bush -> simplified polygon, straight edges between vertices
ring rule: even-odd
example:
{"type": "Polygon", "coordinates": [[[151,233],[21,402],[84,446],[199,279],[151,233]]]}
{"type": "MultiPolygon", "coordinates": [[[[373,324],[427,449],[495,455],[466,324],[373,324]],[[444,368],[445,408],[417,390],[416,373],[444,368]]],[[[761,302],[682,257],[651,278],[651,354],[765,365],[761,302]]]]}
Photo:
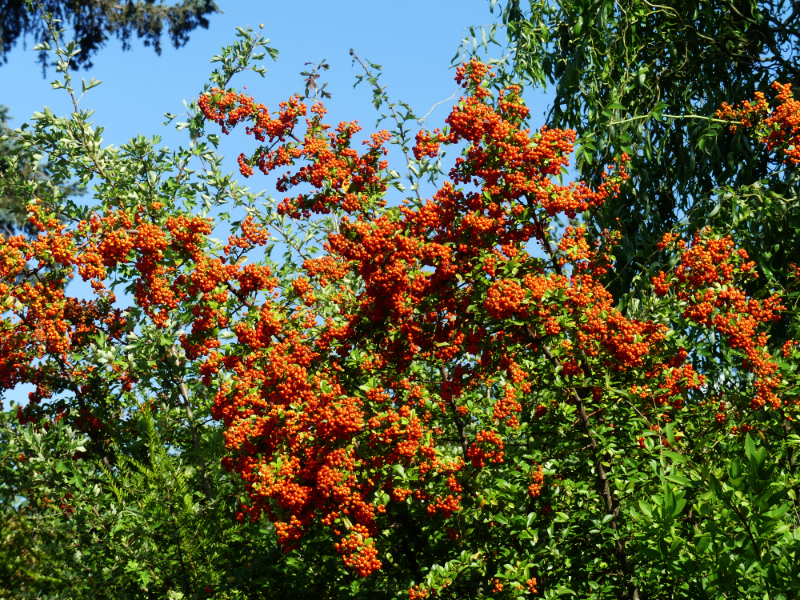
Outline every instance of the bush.
{"type": "MultiPolygon", "coordinates": [[[[75,180],[92,186],[90,207],[54,193],[51,201],[32,197],[27,209],[38,237],[8,237],[0,247],[1,300],[4,306],[0,374],[3,390],[28,382],[36,387],[27,405],[3,417],[3,534],[8,542],[2,562],[4,594],[19,597],[454,597],[495,597],[790,598],[798,594],[799,543],[793,424],[798,413],[797,266],[786,264],[780,278],[764,277],[738,241],[736,222],[680,222],[652,248],[636,295],[616,300],[609,291],[620,234],[610,228],[590,238],[591,219],[605,203],[626,201],[629,156],[621,152],[597,187],[560,181],[576,136],[571,130],[531,129],[519,86],[499,84],[489,66],[473,60],[456,71],[465,92],[440,130],[411,134],[367,62],[364,77],[397,117],[394,132],[376,131],[359,144],[356,122],[328,126],[322,104],[293,95],[274,112],[229,85],[232,77],[272,49],[254,32],[239,30],[239,40],[214,59],[221,64],[182,124],[190,144],[170,154],[140,136],[117,150],[104,148],[86,110],[62,119],[45,110],[19,133],[19,151],[37,151],[51,162],[53,185],[75,180]],[[238,158],[242,176],[290,169],[277,180],[280,202],[251,193],[221,171],[214,130],[242,127],[260,144],[238,158]],[[421,197],[421,178],[438,179],[441,153],[451,145],[463,152],[431,200],[421,197]],[[403,184],[384,158],[387,142],[405,149],[412,193],[400,201],[403,184]],[[66,294],[75,272],[94,292],[87,301],[66,294]],[[229,227],[227,244],[211,238],[212,230],[229,227]]],[[[745,130],[794,174],[800,112],[788,87],[780,87],[776,102],[720,107],[720,119],[745,130]]],[[[54,41],[63,87],[72,92],[68,63],[76,49],[54,41]]],[[[20,198],[31,183],[21,177],[13,191],[20,198]]]]}

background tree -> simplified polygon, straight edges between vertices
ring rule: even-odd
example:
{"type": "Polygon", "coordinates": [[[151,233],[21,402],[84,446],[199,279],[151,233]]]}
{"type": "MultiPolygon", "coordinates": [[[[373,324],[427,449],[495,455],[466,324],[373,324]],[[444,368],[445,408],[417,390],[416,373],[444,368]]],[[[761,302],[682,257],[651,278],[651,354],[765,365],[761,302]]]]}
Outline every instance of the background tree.
{"type": "Polygon", "coordinates": [[[774,81],[797,85],[800,44],[799,4],[782,0],[653,3],[643,0],[624,3],[602,0],[561,0],[555,3],[514,0],[493,2],[508,30],[513,74],[538,85],[553,84],[555,96],[548,120],[549,125],[578,131],[577,175],[596,186],[600,182],[604,164],[625,151],[631,156],[633,181],[629,200],[608,203],[594,216],[595,234],[619,222],[623,236],[616,266],[617,280],[610,285],[617,298],[635,288],[634,273],[652,263],[651,249],[666,231],[687,219],[701,225],[710,213],[739,232],[738,242],[750,251],[767,277],[773,277],[799,244],[797,170],[777,161],[764,146],[753,144],[743,130],[734,131],[714,115],[721,105],[753,97],[755,92],[768,93],[774,81]],[[731,189],[741,189],[743,194],[730,194],[731,189]]]}

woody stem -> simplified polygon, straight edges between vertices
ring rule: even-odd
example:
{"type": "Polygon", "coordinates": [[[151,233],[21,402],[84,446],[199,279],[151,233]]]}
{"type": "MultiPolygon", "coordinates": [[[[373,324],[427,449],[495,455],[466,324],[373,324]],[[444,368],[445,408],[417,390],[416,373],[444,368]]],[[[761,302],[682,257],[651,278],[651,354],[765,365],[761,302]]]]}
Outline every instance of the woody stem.
{"type": "MultiPolygon", "coordinates": [[[[618,498],[612,493],[602,461],[601,453],[596,440],[592,434],[590,419],[585,409],[584,402],[575,388],[570,388],[570,393],[577,406],[579,419],[588,437],[589,445],[593,453],[597,472],[598,485],[600,489],[600,493],[604,501],[606,513],[612,516],[610,523],[612,530],[617,531],[620,510],[618,498]]],[[[631,568],[622,539],[616,538],[614,554],[618,561],[625,580],[631,580],[631,568]]],[[[547,358],[557,366],[561,366],[559,359],[555,357],[547,346],[541,345],[547,358]]],[[[631,581],[630,586],[630,600],[639,600],[638,589],[631,581]]]]}
{"type": "MultiPolygon", "coordinates": [[[[201,476],[201,480],[205,496],[210,500],[214,498],[207,476],[207,472],[205,462],[202,457],[198,434],[190,401],[188,387],[185,382],[177,377],[173,377],[175,383],[178,385],[183,402],[192,439],[192,442],[201,476]]],[[[176,368],[179,364],[174,347],[173,350],[173,356],[176,368]]]]}

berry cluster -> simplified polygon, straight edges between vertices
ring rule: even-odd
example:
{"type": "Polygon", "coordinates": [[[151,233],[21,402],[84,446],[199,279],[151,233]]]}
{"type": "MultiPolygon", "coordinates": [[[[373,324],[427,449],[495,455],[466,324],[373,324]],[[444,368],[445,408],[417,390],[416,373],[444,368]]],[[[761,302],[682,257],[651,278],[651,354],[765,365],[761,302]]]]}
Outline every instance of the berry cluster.
{"type": "MultiPolygon", "coordinates": [[[[749,404],[754,411],[766,405],[776,410],[783,405],[775,390],[779,387],[778,366],[767,346],[767,336],[760,328],[765,324],[778,320],[784,308],[777,293],[762,300],[749,298],[743,290],[743,284],[759,276],[753,272],[754,263],[743,249],[736,250],[730,237],[716,237],[708,227],[696,233],[688,244],[669,235],[665,236],[663,243],[665,247],[675,245],[680,252],[680,259],[672,274],[662,272],[652,280],[657,295],[666,295],[673,289],[676,297],[685,307],[683,315],[690,321],[709,328],[713,327],[723,335],[730,347],[740,352],[743,358],[742,367],[756,374],[755,388],[756,393],[749,404]]],[[[718,423],[724,422],[723,405],[715,418],[718,423]]]]}
{"type": "MultiPolygon", "coordinates": [[[[736,108],[725,102],[715,115],[719,118],[729,119],[739,123],[745,130],[753,130],[756,136],[766,147],[768,151],[780,150],[784,156],[782,161],[800,165],[800,102],[794,99],[791,90],[791,84],[782,84],[776,81],[771,86],[778,93],[775,99],[778,104],[772,111],[763,92],[755,92],[755,102],[745,101],[736,108]]],[[[730,128],[735,131],[738,126],[734,125],[730,128]]]]}

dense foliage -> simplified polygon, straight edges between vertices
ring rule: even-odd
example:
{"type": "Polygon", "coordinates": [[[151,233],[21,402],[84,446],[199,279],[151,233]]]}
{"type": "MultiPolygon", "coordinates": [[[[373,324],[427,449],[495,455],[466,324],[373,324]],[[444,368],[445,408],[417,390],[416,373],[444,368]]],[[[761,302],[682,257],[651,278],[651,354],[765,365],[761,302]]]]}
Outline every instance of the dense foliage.
{"type": "MultiPolygon", "coordinates": [[[[2,416],[0,593],[11,598],[461,598],[575,595],[581,598],[795,598],[800,590],[800,524],[793,424],[800,415],[798,291],[800,267],[787,261],[764,270],[751,252],[753,204],[770,195],[769,181],[716,193],[736,208],[677,218],[647,250],[648,259],[630,279],[634,294],[613,295],[625,232],[614,224],[597,229],[605,206],[635,208],[638,149],[613,154],[594,184],[562,181],[577,133],[530,123],[521,88],[476,59],[459,65],[456,78],[465,91],[439,130],[415,132],[379,83],[376,64],[362,63],[376,103],[395,116],[395,129],[362,136],[356,121],[329,126],[322,103],[295,94],[273,109],[231,86],[233,76],[275,51],[259,36],[241,29],[238,41],[213,59],[220,64],[180,127],[190,135],[185,149],[157,150],[158,139],[137,138],[117,149],[103,147],[85,109],[60,118],[45,109],[17,134],[16,152],[49,158],[52,196],[43,199],[29,177],[7,178],[2,192],[28,198],[29,222],[38,234],[5,237],[0,246],[0,387],[35,386],[28,403],[2,416]],[[217,135],[241,133],[240,174],[276,174],[279,200],[251,193],[221,171],[217,135]],[[392,143],[401,151],[411,184],[408,196],[386,156],[392,143]],[[59,184],[78,181],[92,191],[81,204],[58,192],[59,184]],[[446,149],[462,152],[445,178],[437,179],[446,149]],[[423,176],[437,184],[431,199],[420,193],[423,176]]],[[[716,106],[715,119],[762,151],[775,181],[790,186],[797,174],[800,108],[788,84],[775,84],[774,91],[716,106]]],[[[73,95],[69,63],[80,49],[62,42],[50,16],[61,86],[73,95]]]]}

